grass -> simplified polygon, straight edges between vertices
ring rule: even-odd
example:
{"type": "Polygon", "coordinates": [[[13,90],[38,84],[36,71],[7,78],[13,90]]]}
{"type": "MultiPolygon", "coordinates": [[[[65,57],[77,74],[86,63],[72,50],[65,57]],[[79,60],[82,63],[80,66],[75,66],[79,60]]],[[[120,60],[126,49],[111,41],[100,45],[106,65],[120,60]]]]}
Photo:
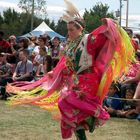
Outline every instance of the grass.
{"type": "MultiPolygon", "coordinates": [[[[62,140],[61,135],[59,124],[59,122],[57,122],[52,119],[51,120],[51,115],[45,110],[36,107],[25,105],[13,107],[5,105],[4,101],[0,101],[0,140],[62,140]]],[[[140,123],[136,120],[132,120],[115,118],[111,118],[105,125],[101,127],[96,129],[92,134],[87,133],[88,139],[89,140],[139,140],[140,138],[140,123]]],[[[74,135],[73,137],[68,140],[75,140],[75,139],[74,135]]]]}

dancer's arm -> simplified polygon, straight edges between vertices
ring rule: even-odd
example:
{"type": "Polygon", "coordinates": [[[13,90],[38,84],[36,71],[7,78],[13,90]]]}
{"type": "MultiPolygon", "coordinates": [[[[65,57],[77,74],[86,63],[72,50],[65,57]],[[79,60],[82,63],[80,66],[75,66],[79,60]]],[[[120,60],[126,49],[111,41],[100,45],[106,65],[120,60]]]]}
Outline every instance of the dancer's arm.
{"type": "Polygon", "coordinates": [[[135,77],[128,79],[123,82],[123,84],[126,84],[136,82],[140,80],[140,68],[135,77]]]}

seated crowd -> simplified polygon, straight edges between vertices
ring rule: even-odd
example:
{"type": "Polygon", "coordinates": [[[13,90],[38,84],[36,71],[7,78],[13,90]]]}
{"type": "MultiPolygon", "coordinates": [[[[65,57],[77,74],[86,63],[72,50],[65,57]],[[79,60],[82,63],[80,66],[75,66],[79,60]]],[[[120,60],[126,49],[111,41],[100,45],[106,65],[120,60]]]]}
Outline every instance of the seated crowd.
{"type": "MultiPolygon", "coordinates": [[[[18,41],[14,35],[11,35],[7,42],[4,38],[4,32],[0,31],[0,97],[5,100],[10,95],[5,91],[5,87],[9,82],[20,81],[28,81],[37,80],[42,77],[53,68],[56,66],[61,56],[62,56],[65,44],[61,42],[59,37],[55,37],[51,39],[47,34],[43,35],[37,38],[37,37],[20,38],[18,41]]],[[[132,38],[132,30],[127,30],[128,34],[132,40],[132,43],[135,49],[136,53],[136,59],[137,61],[133,63],[129,69],[128,73],[124,75],[117,81],[112,83],[110,87],[107,95],[103,103],[104,109],[113,117],[123,117],[132,119],[136,118],[140,120],[140,110],[137,109],[137,101],[134,101],[133,99],[137,85],[140,80],[140,52],[139,41],[132,38]]]]}
{"type": "Polygon", "coordinates": [[[0,31],[0,98],[3,99],[7,99],[8,94],[6,93],[5,88],[7,84],[8,83],[18,81],[28,81],[37,80],[42,77],[53,68],[56,66],[59,60],[64,49],[64,48],[61,41],[59,37],[50,38],[47,34],[43,35],[37,38],[37,37],[20,38],[18,41],[14,35],[11,35],[8,40],[6,40],[2,37],[4,37],[4,32],[0,31]]]}

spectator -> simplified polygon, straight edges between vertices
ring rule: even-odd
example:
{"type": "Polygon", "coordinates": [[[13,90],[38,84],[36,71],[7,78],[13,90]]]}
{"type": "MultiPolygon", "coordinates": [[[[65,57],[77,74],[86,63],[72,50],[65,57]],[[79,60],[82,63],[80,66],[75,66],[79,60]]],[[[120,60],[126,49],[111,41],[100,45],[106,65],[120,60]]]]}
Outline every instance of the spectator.
{"type": "Polygon", "coordinates": [[[130,119],[135,119],[137,116],[138,115],[136,111],[136,107],[134,103],[131,101],[129,101],[129,99],[134,99],[133,98],[135,92],[134,89],[130,89],[132,88],[126,90],[125,98],[128,99],[128,100],[127,100],[123,102],[123,106],[122,110],[118,110],[117,112],[117,116],[121,117],[132,118],[130,119]]]}
{"type": "Polygon", "coordinates": [[[19,62],[18,63],[12,78],[13,78],[13,81],[31,81],[33,78],[33,74],[32,76],[33,70],[33,65],[31,61],[27,59],[29,58],[28,57],[29,53],[28,50],[23,50],[19,52],[19,57],[21,61],[19,62]]]}
{"type": "Polygon", "coordinates": [[[44,48],[42,47],[46,48],[46,52],[48,52],[48,47],[46,45],[47,38],[42,36],[38,38],[38,42],[39,46],[36,46],[33,51],[33,55],[35,55],[39,54],[39,48],[44,48]]]}
{"type": "Polygon", "coordinates": [[[137,52],[138,48],[139,48],[139,44],[138,43],[133,37],[133,31],[130,29],[126,29],[126,31],[129,36],[131,40],[131,42],[136,52],[137,52]]]}
{"type": "MultiPolygon", "coordinates": [[[[19,38],[17,49],[14,49],[14,47],[12,47],[12,51],[16,57],[17,58],[16,62],[17,61],[16,63],[20,61],[19,58],[19,52],[24,50],[28,50],[28,46],[29,40],[26,38],[21,38],[20,40],[19,38]]],[[[12,46],[12,45],[11,44],[11,46],[12,46]]]]}
{"type": "Polygon", "coordinates": [[[35,45],[36,47],[38,44],[38,37],[34,36],[33,37],[32,35],[31,40],[35,45]]]}
{"type": "Polygon", "coordinates": [[[2,31],[0,31],[0,52],[9,53],[11,49],[10,48],[10,43],[3,38],[4,36],[4,32],[2,31]]]}
{"type": "Polygon", "coordinates": [[[43,63],[44,67],[44,70],[46,73],[52,70],[52,59],[50,55],[46,55],[45,60],[43,63]]]}
{"type": "Polygon", "coordinates": [[[34,59],[32,55],[34,49],[36,45],[35,44],[33,41],[34,41],[34,38],[29,37],[28,48],[29,53],[29,57],[31,61],[34,59]],[[33,39],[33,40],[32,41],[32,39],[33,39]]]}
{"type": "Polygon", "coordinates": [[[48,53],[47,54],[51,56],[52,56],[52,45],[53,47],[50,36],[47,35],[46,37],[47,37],[46,45],[48,48],[48,53]]]}
{"type": "Polygon", "coordinates": [[[33,71],[36,73],[39,66],[40,65],[42,65],[44,61],[47,54],[46,49],[45,47],[41,47],[40,49],[39,47],[39,54],[35,56],[33,63],[33,71]]]}
{"type": "Polygon", "coordinates": [[[7,95],[5,91],[5,87],[7,83],[8,82],[12,82],[12,68],[11,64],[7,63],[6,57],[8,56],[3,54],[5,53],[1,53],[0,56],[0,84],[1,90],[0,88],[1,94],[1,99],[6,99],[8,94],[7,95]]]}
{"type": "Polygon", "coordinates": [[[118,85],[114,83],[112,83],[109,89],[108,96],[105,100],[104,99],[103,105],[107,112],[112,116],[116,116],[116,111],[120,109],[121,109],[122,105],[121,107],[121,101],[117,99],[113,99],[108,97],[119,98],[118,94],[117,93],[119,90],[118,85]]]}
{"type": "Polygon", "coordinates": [[[14,67],[15,67],[18,60],[17,59],[17,50],[19,49],[16,41],[16,37],[13,35],[12,34],[9,38],[9,42],[11,47],[11,51],[9,55],[8,54],[7,59],[8,63],[12,64],[14,67]]]}
{"type": "Polygon", "coordinates": [[[21,38],[18,43],[19,47],[19,48],[18,52],[24,50],[28,50],[29,40],[28,38],[21,38]]]}
{"type": "Polygon", "coordinates": [[[55,67],[56,66],[59,60],[60,56],[61,56],[64,49],[64,47],[60,45],[61,41],[60,43],[60,38],[58,37],[54,37],[52,41],[53,46],[52,49],[52,53],[53,67],[55,67]]]}
{"type": "Polygon", "coordinates": [[[36,75],[37,77],[41,77],[48,72],[51,71],[52,67],[52,59],[50,55],[46,55],[44,61],[43,59],[43,64],[40,64],[37,71],[36,75]]]}
{"type": "Polygon", "coordinates": [[[11,75],[12,73],[11,68],[12,68],[11,64],[8,63],[6,57],[8,56],[3,53],[1,53],[0,56],[0,78],[3,78],[11,75]]]}

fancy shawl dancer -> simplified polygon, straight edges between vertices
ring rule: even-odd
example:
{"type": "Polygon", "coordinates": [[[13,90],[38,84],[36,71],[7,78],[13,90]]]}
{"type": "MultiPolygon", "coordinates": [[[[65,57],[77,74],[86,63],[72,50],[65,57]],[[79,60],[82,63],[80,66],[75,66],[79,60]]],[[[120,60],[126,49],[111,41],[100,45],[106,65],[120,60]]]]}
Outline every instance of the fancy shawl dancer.
{"type": "Polygon", "coordinates": [[[84,29],[84,24],[83,20],[79,14],[78,11],[70,1],[65,0],[67,11],[66,9],[66,14],[61,18],[67,22],[68,34],[68,43],[63,56],[55,68],[41,79],[35,82],[17,82],[7,85],[7,92],[17,94],[9,98],[9,102],[13,105],[22,104],[30,104],[40,106],[40,107],[50,111],[54,116],[58,116],[60,113],[62,139],[66,139],[71,137],[73,132],[75,133],[78,140],[86,140],[85,129],[92,133],[96,126],[102,125],[105,121],[109,119],[109,115],[102,107],[102,102],[109,88],[112,81],[117,79],[120,75],[126,71],[126,67],[130,64],[134,57],[134,51],[129,38],[125,31],[115,22],[111,19],[103,19],[103,25],[87,35],[84,29]]]}

